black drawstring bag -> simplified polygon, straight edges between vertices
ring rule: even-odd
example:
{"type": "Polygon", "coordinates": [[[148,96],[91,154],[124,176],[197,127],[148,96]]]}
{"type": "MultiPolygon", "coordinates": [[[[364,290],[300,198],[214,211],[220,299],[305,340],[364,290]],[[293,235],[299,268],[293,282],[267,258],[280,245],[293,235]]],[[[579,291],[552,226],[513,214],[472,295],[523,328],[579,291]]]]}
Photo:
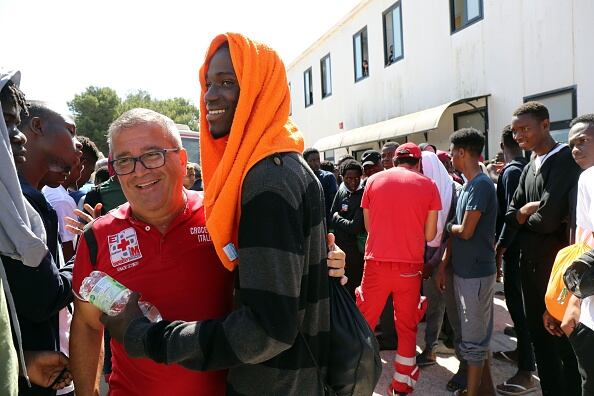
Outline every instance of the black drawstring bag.
{"type": "Polygon", "coordinates": [[[382,368],[377,341],[372,331],[347,290],[340,284],[338,279],[331,279],[329,288],[331,326],[329,339],[330,343],[327,374],[324,380],[318,364],[302,334],[301,335],[318,370],[319,377],[323,383],[326,395],[351,396],[368,396],[372,395],[381,375],[382,368]]]}
{"type": "Polygon", "coordinates": [[[571,291],[573,295],[579,298],[585,298],[594,295],[594,249],[583,254],[570,265],[566,270],[563,277],[567,289],[571,291]]]}

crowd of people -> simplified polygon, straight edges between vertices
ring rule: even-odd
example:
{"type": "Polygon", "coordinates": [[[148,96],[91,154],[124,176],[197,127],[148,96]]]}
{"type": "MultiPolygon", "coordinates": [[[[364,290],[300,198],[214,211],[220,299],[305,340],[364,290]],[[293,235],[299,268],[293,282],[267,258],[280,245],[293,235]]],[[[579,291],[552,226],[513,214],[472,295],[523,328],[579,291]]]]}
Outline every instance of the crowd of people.
{"type": "Polygon", "coordinates": [[[347,154],[336,162],[321,162],[316,149],[306,149],[303,155],[320,180],[327,198],[329,225],[346,254],[346,273],[349,278],[348,288],[371,327],[386,327],[380,318],[387,297],[392,296],[397,342],[392,388],[396,394],[410,393],[419,377],[418,368],[436,364],[436,348],[445,313],[452,330],[455,353],[461,365],[446,386],[449,391],[471,395],[520,395],[536,390],[539,386],[533,375],[537,371],[543,395],[594,395],[592,365],[585,349],[591,339],[592,325],[589,298],[584,300],[585,310],[581,309],[582,301],[572,295],[563,321],[550,315],[545,305],[545,295],[556,254],[571,243],[588,243],[592,249],[593,213],[588,168],[594,164],[594,115],[587,114],[572,121],[567,144],[557,142],[551,137],[549,110],[539,102],[527,102],[511,113],[511,124],[502,129],[500,143],[501,151],[493,161],[483,161],[484,136],[472,128],[454,131],[447,152],[427,143],[420,144],[387,142],[380,151],[370,150],[363,152],[360,163],[347,154]],[[517,363],[517,374],[495,387],[490,376],[490,343],[493,330],[493,307],[494,287],[497,280],[503,281],[506,303],[514,325],[510,330],[517,338],[517,350],[496,352],[495,357],[517,363]],[[426,321],[423,352],[415,355],[417,325],[424,315],[426,321]]]}
{"type": "Polygon", "coordinates": [[[443,386],[458,395],[521,395],[540,387],[545,395],[594,395],[594,366],[587,351],[594,341],[594,312],[590,297],[571,296],[562,320],[548,312],[544,298],[557,252],[572,243],[593,244],[594,115],[588,114],[572,120],[568,144],[553,141],[547,107],[534,101],[518,106],[501,134],[501,153],[494,162],[483,163],[484,135],[471,127],[452,132],[449,148],[425,144],[386,142],[379,151],[367,150],[358,162],[352,155],[323,163],[316,148],[304,149],[302,134],[289,117],[290,96],[283,64],[273,49],[238,34],[228,33],[213,39],[200,72],[200,127],[201,165],[190,163],[174,121],[150,109],[132,109],[119,116],[106,131],[109,151],[105,157],[91,140],[78,134],[75,119],[42,101],[29,101],[20,89],[20,72],[0,73],[2,152],[0,203],[0,395],[98,395],[101,377],[108,383],[110,395],[329,395],[332,369],[329,348],[333,334],[331,281],[344,285],[383,349],[395,349],[390,395],[413,393],[422,368],[436,363],[436,348],[443,322],[449,323],[460,370],[443,386]],[[106,315],[78,293],[84,281],[94,270],[105,273],[135,292],[116,316],[106,315]],[[491,353],[495,284],[501,277],[517,341],[517,350],[491,353]],[[502,384],[493,384],[490,369],[492,356],[517,361],[517,373],[502,384]],[[139,307],[139,298],[154,305],[164,319],[153,324],[139,307]],[[425,318],[424,351],[416,353],[417,328],[425,318]]]}

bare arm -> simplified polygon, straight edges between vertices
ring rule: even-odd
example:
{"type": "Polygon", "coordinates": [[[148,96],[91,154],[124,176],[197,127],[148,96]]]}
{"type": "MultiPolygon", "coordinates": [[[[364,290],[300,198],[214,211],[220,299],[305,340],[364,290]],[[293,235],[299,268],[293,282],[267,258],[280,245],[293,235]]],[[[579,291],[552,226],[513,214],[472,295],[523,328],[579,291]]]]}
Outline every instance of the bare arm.
{"type": "Polygon", "coordinates": [[[96,308],[90,304],[75,298],[75,307],[74,314],[71,326],[70,343],[70,364],[71,370],[76,386],[76,392],[77,396],[99,396],[99,381],[103,363],[103,326],[99,320],[101,312],[96,308]]]}
{"type": "Polygon", "coordinates": [[[466,240],[470,239],[473,236],[482,213],[476,209],[472,211],[466,211],[461,225],[454,225],[451,227],[450,236],[457,237],[466,240]]]}
{"type": "Polygon", "coordinates": [[[428,241],[432,241],[435,237],[437,233],[437,229],[438,211],[436,210],[432,210],[428,212],[428,215],[424,226],[425,240],[428,241]]]}

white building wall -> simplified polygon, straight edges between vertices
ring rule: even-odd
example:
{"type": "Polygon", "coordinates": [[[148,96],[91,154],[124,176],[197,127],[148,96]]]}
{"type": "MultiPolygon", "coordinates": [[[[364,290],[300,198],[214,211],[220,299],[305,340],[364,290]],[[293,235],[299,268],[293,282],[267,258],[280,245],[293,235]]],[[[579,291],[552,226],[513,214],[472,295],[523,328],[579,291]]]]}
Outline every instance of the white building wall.
{"type": "MultiPolygon", "coordinates": [[[[401,0],[402,12],[404,59],[384,68],[382,13],[394,4],[395,0],[365,0],[332,30],[315,43],[288,67],[288,77],[292,87],[292,115],[304,134],[307,147],[322,137],[425,109],[462,98],[489,94],[489,155],[493,156],[498,149],[499,131],[510,121],[513,110],[522,103],[525,96],[577,85],[578,113],[594,112],[594,50],[594,0],[484,0],[483,19],[454,34],[450,33],[450,2],[446,0],[401,0]],[[369,77],[354,83],[353,35],[365,26],[368,32],[369,77]],[[332,95],[321,100],[320,59],[329,52],[331,57],[332,95]],[[314,104],[304,108],[303,72],[311,66],[313,72],[314,104]],[[345,129],[338,129],[341,121],[345,129]]],[[[429,132],[429,141],[446,142],[454,122],[441,123],[438,132],[429,132]]],[[[410,138],[417,142],[418,135],[410,138]]]]}

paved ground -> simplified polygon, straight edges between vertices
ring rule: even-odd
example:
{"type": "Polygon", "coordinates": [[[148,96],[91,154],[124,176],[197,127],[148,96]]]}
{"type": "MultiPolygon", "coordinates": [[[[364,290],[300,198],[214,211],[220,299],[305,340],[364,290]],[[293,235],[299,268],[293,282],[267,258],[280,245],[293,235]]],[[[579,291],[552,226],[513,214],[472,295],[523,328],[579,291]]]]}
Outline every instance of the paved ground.
{"type": "MultiPolygon", "coordinates": [[[[416,385],[414,395],[422,395],[441,396],[452,395],[445,388],[448,381],[458,368],[459,362],[453,354],[453,350],[442,347],[437,350],[447,353],[438,353],[437,364],[422,369],[420,378],[416,385]]],[[[503,299],[500,295],[495,297],[494,330],[492,345],[492,352],[515,349],[516,339],[503,335],[503,329],[512,323],[503,299]]],[[[394,351],[382,351],[381,355],[384,368],[379,382],[373,396],[383,396],[388,395],[387,389],[393,374],[392,362],[394,358],[394,351]]],[[[493,360],[492,373],[496,384],[503,382],[516,373],[516,366],[509,363],[493,360]]],[[[417,351],[421,351],[424,344],[424,322],[419,328],[417,339],[417,351]]],[[[539,396],[543,394],[539,390],[528,394],[530,396],[539,396]]],[[[502,290],[502,286],[498,284],[498,289],[502,290]]]]}

